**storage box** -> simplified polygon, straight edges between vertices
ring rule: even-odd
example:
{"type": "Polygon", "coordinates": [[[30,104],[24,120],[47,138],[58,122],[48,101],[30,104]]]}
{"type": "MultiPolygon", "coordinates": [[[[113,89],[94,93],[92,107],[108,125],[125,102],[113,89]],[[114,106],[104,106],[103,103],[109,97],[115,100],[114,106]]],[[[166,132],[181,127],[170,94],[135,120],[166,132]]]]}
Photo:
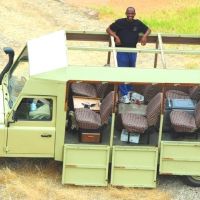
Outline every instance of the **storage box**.
{"type": "Polygon", "coordinates": [[[141,134],[135,133],[129,133],[129,137],[128,134],[128,133],[124,128],[121,133],[121,135],[120,140],[124,142],[136,143],[137,145],[139,143],[140,135],[141,134]]]}
{"type": "Polygon", "coordinates": [[[92,143],[100,143],[100,132],[96,133],[81,133],[81,142],[92,143]]]}
{"type": "Polygon", "coordinates": [[[128,142],[128,132],[124,129],[122,129],[120,140],[123,142],[128,142]]]}

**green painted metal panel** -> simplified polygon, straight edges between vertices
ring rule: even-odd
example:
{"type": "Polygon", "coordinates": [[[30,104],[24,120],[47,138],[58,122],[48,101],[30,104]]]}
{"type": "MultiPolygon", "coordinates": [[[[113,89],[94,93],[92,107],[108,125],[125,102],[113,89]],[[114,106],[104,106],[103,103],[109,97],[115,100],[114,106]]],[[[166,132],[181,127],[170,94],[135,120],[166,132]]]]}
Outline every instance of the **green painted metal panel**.
{"type": "Polygon", "coordinates": [[[91,145],[64,145],[63,171],[62,178],[62,183],[65,184],[83,185],[96,186],[106,186],[108,181],[108,174],[109,156],[110,148],[109,146],[91,145]]]}
{"type": "Polygon", "coordinates": [[[185,175],[187,175],[200,176],[200,142],[184,142],[166,141],[162,141],[161,144],[160,164],[160,168],[159,170],[160,174],[185,175]]]}
{"type": "Polygon", "coordinates": [[[6,151],[6,132],[7,128],[3,125],[0,125],[0,154],[1,156],[5,154],[6,153],[5,149],[6,151]]]}
{"type": "Polygon", "coordinates": [[[111,176],[111,184],[116,186],[135,187],[147,187],[152,188],[156,187],[156,180],[157,166],[158,148],[156,147],[146,147],[142,146],[138,147],[126,147],[114,146],[113,149],[112,169],[111,176]]]}
{"type": "MultiPolygon", "coordinates": [[[[56,127],[55,129],[56,123],[56,98],[51,96],[42,96],[44,98],[51,98],[53,101],[53,103],[52,120],[50,121],[34,120],[36,121],[22,120],[18,120],[14,122],[9,124],[9,127],[5,130],[7,130],[7,136],[6,153],[10,155],[7,156],[12,156],[29,157],[27,156],[34,157],[54,157],[55,151],[55,147],[56,127]]],[[[33,96],[21,95],[14,104],[13,109],[17,111],[17,108],[23,98],[41,98],[41,96],[37,96],[38,95],[33,96]]],[[[11,114],[7,120],[12,122],[12,114],[11,114]]]]}
{"type": "MultiPolygon", "coordinates": [[[[54,155],[55,132],[55,127],[32,127],[10,126],[8,130],[8,134],[7,143],[8,154],[21,154],[17,156],[22,156],[22,158],[24,153],[26,156],[29,154],[40,154],[45,155],[43,154],[51,155],[52,158],[54,155]],[[51,136],[49,137],[43,137],[41,136],[45,134],[47,134],[51,136]]],[[[37,155],[34,156],[37,157],[37,155]]]]}
{"type": "Polygon", "coordinates": [[[153,83],[195,83],[200,83],[199,70],[197,69],[186,69],[182,70],[178,69],[145,69],[137,68],[131,69],[127,67],[122,68],[110,67],[86,67],[71,66],[59,69],[38,75],[36,77],[44,79],[65,82],[69,80],[78,80],[99,81],[122,82],[135,82],[142,83],[146,82],[153,83]],[[101,74],[101,76],[98,75],[101,74]]]}
{"type": "MultiPolygon", "coordinates": [[[[53,81],[41,80],[32,78],[27,81],[27,82],[22,91],[19,97],[20,98],[27,97],[25,96],[32,95],[36,96],[34,97],[39,97],[38,94],[47,96],[45,97],[48,98],[55,98],[55,104],[53,113],[55,113],[55,115],[52,121],[52,125],[56,128],[55,142],[54,155],[55,160],[57,160],[62,161],[63,157],[63,149],[65,133],[66,116],[65,103],[66,88],[66,84],[58,83],[57,83],[53,81]],[[56,114],[59,113],[58,115],[56,114]]],[[[41,125],[37,122],[36,121],[34,126],[39,126],[41,125]]],[[[33,126],[33,122],[30,124],[27,123],[27,126],[33,126]]],[[[23,124],[20,125],[24,125],[24,122],[23,124]]]]}

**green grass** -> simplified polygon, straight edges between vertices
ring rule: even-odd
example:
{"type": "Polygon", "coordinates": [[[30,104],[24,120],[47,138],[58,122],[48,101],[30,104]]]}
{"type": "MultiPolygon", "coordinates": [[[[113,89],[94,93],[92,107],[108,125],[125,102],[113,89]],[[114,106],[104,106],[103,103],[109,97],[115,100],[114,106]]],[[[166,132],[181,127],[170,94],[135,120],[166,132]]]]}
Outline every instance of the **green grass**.
{"type": "Polygon", "coordinates": [[[193,34],[200,34],[200,6],[197,7],[183,8],[176,11],[162,11],[154,13],[154,15],[150,16],[145,16],[141,19],[152,28],[153,32],[173,33],[193,34]]]}
{"type": "MultiPolygon", "coordinates": [[[[167,10],[163,10],[155,12],[152,14],[145,14],[141,15],[140,19],[148,25],[152,30],[152,32],[157,33],[157,32],[166,33],[170,33],[191,34],[200,34],[200,4],[198,4],[194,6],[190,5],[180,8],[176,10],[175,9],[167,10]]],[[[109,6],[100,6],[98,7],[93,7],[99,14],[100,19],[115,19],[125,17],[124,12],[120,10],[120,11],[113,8],[109,6]]]]}

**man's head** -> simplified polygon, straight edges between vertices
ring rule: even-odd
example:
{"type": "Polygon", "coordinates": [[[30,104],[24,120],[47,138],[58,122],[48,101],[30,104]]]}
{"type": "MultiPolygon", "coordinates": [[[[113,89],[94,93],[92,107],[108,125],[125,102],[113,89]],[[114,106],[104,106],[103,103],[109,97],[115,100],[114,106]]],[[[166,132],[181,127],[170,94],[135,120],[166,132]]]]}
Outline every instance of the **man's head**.
{"type": "Polygon", "coordinates": [[[133,7],[128,7],[126,10],[125,14],[126,14],[128,20],[131,21],[134,19],[136,13],[135,12],[135,8],[133,7]]]}

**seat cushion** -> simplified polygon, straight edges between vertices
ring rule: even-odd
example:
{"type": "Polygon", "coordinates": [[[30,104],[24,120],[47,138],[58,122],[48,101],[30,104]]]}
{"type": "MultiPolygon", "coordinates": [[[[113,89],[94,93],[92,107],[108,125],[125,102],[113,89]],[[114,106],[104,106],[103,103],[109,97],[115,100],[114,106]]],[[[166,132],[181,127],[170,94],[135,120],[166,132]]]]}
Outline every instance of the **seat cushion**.
{"type": "Polygon", "coordinates": [[[175,130],[177,132],[194,132],[197,128],[195,123],[195,119],[193,115],[192,114],[185,111],[175,111],[175,110],[170,113],[170,118],[172,125],[172,126],[175,130]]]}
{"type": "Polygon", "coordinates": [[[150,102],[150,101],[157,93],[161,92],[162,88],[157,85],[155,85],[149,84],[151,85],[147,85],[144,89],[143,96],[144,96],[144,100],[145,104],[150,102]]]}
{"type": "Polygon", "coordinates": [[[96,91],[97,95],[99,98],[103,98],[106,90],[108,86],[108,83],[99,83],[97,84],[96,85],[96,91]]]}
{"type": "Polygon", "coordinates": [[[194,100],[199,101],[200,97],[200,87],[199,86],[195,86],[191,88],[190,87],[189,92],[190,98],[194,100]]]}
{"type": "Polygon", "coordinates": [[[200,101],[199,101],[196,106],[194,114],[195,118],[195,122],[198,129],[200,126],[200,101]]]}
{"type": "Polygon", "coordinates": [[[79,109],[75,109],[75,117],[79,128],[84,129],[96,129],[100,128],[101,124],[101,122],[100,115],[97,113],[87,108],[77,108],[79,109]]]}
{"type": "Polygon", "coordinates": [[[91,97],[97,97],[97,94],[95,86],[91,84],[85,83],[72,83],[71,87],[73,94],[84,96],[91,97]]]}
{"type": "Polygon", "coordinates": [[[114,104],[114,91],[111,91],[110,93],[106,95],[106,96],[102,101],[101,106],[100,104],[100,109],[101,123],[104,124],[108,124],[108,120],[110,115],[111,115],[113,106],[114,104]]]}
{"type": "Polygon", "coordinates": [[[162,93],[159,93],[157,94],[153,97],[149,103],[148,103],[146,112],[148,125],[149,127],[151,126],[155,126],[159,120],[161,111],[162,95],[162,93]]]}
{"type": "Polygon", "coordinates": [[[190,99],[190,98],[189,94],[186,93],[182,91],[176,90],[168,90],[166,93],[166,97],[170,99],[190,99]]]}
{"type": "Polygon", "coordinates": [[[121,115],[122,121],[122,123],[124,127],[128,132],[142,133],[146,132],[145,131],[148,127],[147,121],[146,117],[145,117],[141,115],[130,113],[124,113],[121,115]]]}

